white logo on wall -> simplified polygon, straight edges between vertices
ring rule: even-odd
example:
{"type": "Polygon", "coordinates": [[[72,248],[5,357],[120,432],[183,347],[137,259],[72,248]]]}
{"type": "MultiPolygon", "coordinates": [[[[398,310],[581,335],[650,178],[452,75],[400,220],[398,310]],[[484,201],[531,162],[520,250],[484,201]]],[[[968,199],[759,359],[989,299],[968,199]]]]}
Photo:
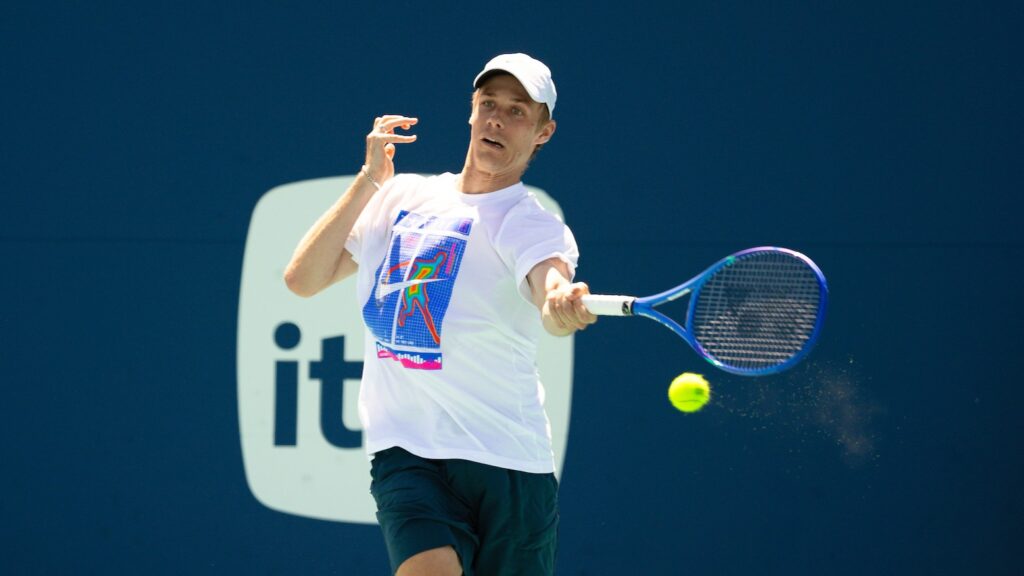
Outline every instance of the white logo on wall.
{"type": "MultiPolygon", "coordinates": [[[[364,328],[355,294],[354,276],[307,300],[287,290],[282,276],[293,249],[309,227],[353,181],[354,175],[298,182],[277,187],[264,194],[253,211],[246,242],[240,287],[237,362],[239,422],[246,479],[254,497],[271,509],[307,517],[355,523],[376,523],[374,502],[369,493],[369,463],[362,446],[362,434],[357,411],[358,388],[362,365],[364,328]]],[[[538,366],[546,391],[545,405],[550,419],[557,470],[561,470],[567,441],[572,389],[572,338],[555,338],[545,334],[539,346],[538,366]]],[[[560,208],[544,191],[530,187],[547,210],[562,216],[560,208]]]]}

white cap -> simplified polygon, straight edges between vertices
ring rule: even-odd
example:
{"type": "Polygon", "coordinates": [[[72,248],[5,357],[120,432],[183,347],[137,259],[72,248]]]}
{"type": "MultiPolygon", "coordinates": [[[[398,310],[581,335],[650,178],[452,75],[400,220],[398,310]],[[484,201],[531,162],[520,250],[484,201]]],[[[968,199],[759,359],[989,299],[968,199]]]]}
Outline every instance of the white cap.
{"type": "Polygon", "coordinates": [[[549,68],[541,62],[525,54],[516,53],[499,55],[490,60],[474,81],[474,88],[479,88],[482,79],[488,76],[495,71],[504,71],[514,76],[522,85],[534,101],[547,105],[549,115],[553,115],[557,94],[549,68]]]}

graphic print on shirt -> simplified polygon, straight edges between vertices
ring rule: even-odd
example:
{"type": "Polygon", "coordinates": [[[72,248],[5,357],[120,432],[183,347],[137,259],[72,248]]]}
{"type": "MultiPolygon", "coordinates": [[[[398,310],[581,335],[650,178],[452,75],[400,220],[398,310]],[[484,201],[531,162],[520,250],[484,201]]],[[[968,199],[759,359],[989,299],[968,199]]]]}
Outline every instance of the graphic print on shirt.
{"type": "Polygon", "coordinates": [[[375,275],[375,286],[363,308],[364,320],[375,338],[378,358],[390,358],[410,369],[437,370],[442,368],[441,344],[443,323],[473,222],[472,218],[423,216],[402,210],[395,221],[388,249],[375,275]]]}

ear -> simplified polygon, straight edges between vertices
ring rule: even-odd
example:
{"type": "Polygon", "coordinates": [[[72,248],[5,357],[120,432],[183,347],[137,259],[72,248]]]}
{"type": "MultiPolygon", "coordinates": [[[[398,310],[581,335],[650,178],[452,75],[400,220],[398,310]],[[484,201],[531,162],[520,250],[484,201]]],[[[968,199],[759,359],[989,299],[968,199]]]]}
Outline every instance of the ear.
{"type": "Polygon", "coordinates": [[[552,137],[556,129],[556,122],[553,120],[549,120],[538,132],[534,144],[539,145],[546,144],[552,137]]]}
{"type": "Polygon", "coordinates": [[[471,113],[468,119],[467,123],[472,125],[475,120],[476,115],[477,111],[477,101],[480,90],[476,89],[473,93],[471,97],[470,107],[471,113]]]}

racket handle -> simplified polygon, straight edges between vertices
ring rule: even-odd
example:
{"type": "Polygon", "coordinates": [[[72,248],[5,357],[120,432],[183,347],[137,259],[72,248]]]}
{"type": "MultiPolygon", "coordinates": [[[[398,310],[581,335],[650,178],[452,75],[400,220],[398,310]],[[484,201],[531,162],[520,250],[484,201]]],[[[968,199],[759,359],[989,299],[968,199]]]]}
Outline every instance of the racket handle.
{"type": "Polygon", "coordinates": [[[581,300],[590,312],[596,315],[605,316],[627,316],[632,315],[632,305],[635,298],[630,296],[606,295],[592,295],[583,295],[581,300]]]}

